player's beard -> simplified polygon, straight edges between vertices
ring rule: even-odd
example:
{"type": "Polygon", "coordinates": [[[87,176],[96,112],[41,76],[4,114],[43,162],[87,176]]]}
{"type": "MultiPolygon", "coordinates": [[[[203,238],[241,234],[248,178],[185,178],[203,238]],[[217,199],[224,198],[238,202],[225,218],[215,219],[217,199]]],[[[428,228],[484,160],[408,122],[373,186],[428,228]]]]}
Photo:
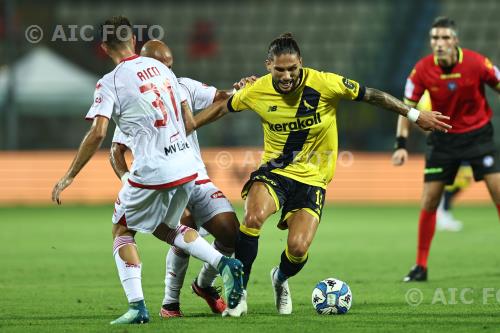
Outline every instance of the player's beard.
{"type": "Polygon", "coordinates": [[[293,79],[291,80],[284,81],[276,79],[273,78],[272,80],[275,90],[281,94],[288,94],[294,91],[299,84],[302,75],[302,71],[301,73],[294,81],[293,79]],[[290,83],[290,88],[286,91],[282,90],[280,86],[280,84],[282,84],[285,82],[290,83]]]}

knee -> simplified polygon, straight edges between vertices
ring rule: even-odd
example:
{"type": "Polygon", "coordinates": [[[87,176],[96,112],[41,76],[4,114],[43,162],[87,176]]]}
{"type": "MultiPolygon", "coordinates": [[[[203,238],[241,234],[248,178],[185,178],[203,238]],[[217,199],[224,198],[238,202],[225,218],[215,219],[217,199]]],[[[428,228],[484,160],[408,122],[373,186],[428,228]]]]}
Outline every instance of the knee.
{"type": "Polygon", "coordinates": [[[422,204],[422,208],[428,211],[433,211],[437,209],[439,205],[441,198],[441,196],[430,195],[426,195],[423,197],[422,204]]]}
{"type": "Polygon", "coordinates": [[[265,216],[263,211],[261,210],[250,210],[245,213],[245,223],[244,223],[247,228],[260,229],[261,229],[265,221],[265,216]]]}
{"type": "Polygon", "coordinates": [[[113,239],[120,236],[130,236],[134,237],[136,233],[130,230],[126,227],[122,225],[118,224],[114,224],[112,228],[112,235],[113,239]]]}
{"type": "Polygon", "coordinates": [[[216,238],[216,241],[218,245],[229,250],[230,252],[234,252],[237,237],[237,233],[228,233],[221,237],[216,238]]]}
{"type": "Polygon", "coordinates": [[[289,239],[287,246],[288,246],[288,251],[292,256],[297,257],[303,257],[307,255],[308,250],[310,246],[310,241],[308,241],[300,237],[295,238],[289,239]]]}

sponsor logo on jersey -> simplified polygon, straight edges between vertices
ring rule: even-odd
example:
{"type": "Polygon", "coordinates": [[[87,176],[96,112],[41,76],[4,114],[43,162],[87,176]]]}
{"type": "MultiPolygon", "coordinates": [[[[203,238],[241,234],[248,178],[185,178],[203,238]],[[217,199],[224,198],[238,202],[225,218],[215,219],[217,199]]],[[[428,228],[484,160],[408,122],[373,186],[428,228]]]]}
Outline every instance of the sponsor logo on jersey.
{"type": "Polygon", "coordinates": [[[222,190],[221,192],[220,190],[216,192],[211,195],[210,197],[213,199],[225,198],[225,196],[222,192],[222,190]]]}
{"type": "Polygon", "coordinates": [[[268,112],[273,112],[277,111],[277,106],[275,105],[271,106],[270,106],[268,110],[268,112]]]}
{"type": "Polygon", "coordinates": [[[92,104],[92,108],[96,108],[102,103],[103,99],[102,95],[101,94],[97,94],[94,100],[94,103],[92,104]]]}
{"type": "Polygon", "coordinates": [[[268,124],[271,131],[279,132],[288,131],[292,131],[306,129],[314,125],[321,123],[320,115],[321,114],[317,113],[312,116],[308,117],[297,118],[295,122],[290,122],[274,124],[268,124]]]}
{"type": "Polygon", "coordinates": [[[188,143],[189,142],[177,142],[173,144],[172,144],[167,147],[164,148],[165,153],[167,156],[171,154],[179,152],[186,149],[189,149],[190,147],[188,143]]]}

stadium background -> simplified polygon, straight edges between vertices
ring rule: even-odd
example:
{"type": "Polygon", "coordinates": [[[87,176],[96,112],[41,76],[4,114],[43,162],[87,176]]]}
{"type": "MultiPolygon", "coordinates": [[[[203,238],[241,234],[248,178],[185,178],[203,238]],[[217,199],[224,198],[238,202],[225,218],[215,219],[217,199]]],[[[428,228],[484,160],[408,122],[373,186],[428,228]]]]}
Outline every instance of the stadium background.
{"type": "MultiPolygon", "coordinates": [[[[82,120],[92,101],[93,88],[97,79],[112,69],[113,65],[99,48],[97,40],[85,41],[71,36],[70,25],[90,25],[95,29],[86,37],[96,37],[98,24],[111,13],[126,14],[134,24],[149,26],[159,25],[164,28],[164,40],[171,46],[175,58],[174,69],[177,75],[194,78],[223,89],[245,75],[265,75],[263,63],[269,41],[284,31],[290,31],[295,35],[301,47],[305,65],[342,74],[365,85],[379,88],[401,97],[406,76],[417,59],[430,51],[428,44],[428,28],[435,16],[445,13],[458,22],[461,45],[489,56],[497,65],[500,61],[500,46],[496,24],[500,15],[500,3],[494,0],[470,1],[396,1],[254,1],[89,1],[7,1],[3,2],[0,13],[0,161],[0,173],[6,177],[0,184],[0,203],[47,203],[51,187],[69,164],[72,153],[62,153],[76,148],[90,124],[82,120]],[[33,24],[43,28],[43,38],[37,43],[28,43],[25,30],[33,24]],[[64,26],[64,35],[56,34],[58,25],[64,26]]],[[[409,142],[412,159],[410,165],[402,168],[391,167],[389,157],[393,145],[396,120],[394,115],[362,103],[343,103],[338,114],[340,151],[341,159],[335,181],[330,187],[327,198],[344,201],[418,201],[421,185],[422,155],[425,136],[415,128],[409,142]]],[[[205,153],[213,178],[234,201],[239,199],[237,194],[246,175],[258,161],[252,149],[262,146],[262,130],[257,116],[250,111],[236,116],[227,116],[217,123],[202,129],[199,136],[202,147],[211,147],[205,153]],[[252,164],[238,157],[252,155],[252,164]]],[[[65,195],[71,202],[110,202],[120,185],[105,162],[114,126],[110,126],[109,134],[102,149],[103,155],[91,163],[85,173],[65,195]]],[[[485,187],[476,185],[461,198],[466,201],[488,201],[485,187]]],[[[496,128],[500,127],[499,99],[488,91],[495,116],[493,121],[496,128]]]]}
{"type": "MultiPolygon", "coordinates": [[[[295,311],[290,318],[276,315],[269,280],[269,269],[275,265],[286,242],[286,233],[276,229],[277,213],[265,224],[249,287],[249,315],[239,320],[223,320],[208,313],[206,305],[187,290],[202,264],[197,260],[191,260],[182,296],[182,308],[187,318],[178,321],[160,320],[156,315],[162,297],[166,246],[149,235],[136,236],[144,266],[143,285],[153,322],[147,327],[110,327],[107,323],[127,308],[111,254],[110,218],[119,183],[107,161],[113,125],[101,150],[62,196],[62,207],[49,202],[52,186],[66,170],[89,124],[82,119],[90,106],[96,80],[114,67],[110,60],[100,51],[97,42],[51,40],[57,25],[66,25],[66,38],[70,38],[68,25],[97,25],[108,15],[126,14],[134,24],[159,25],[165,29],[165,40],[172,48],[175,58],[174,70],[178,76],[188,76],[224,89],[244,75],[265,74],[263,63],[269,41],[286,30],[294,33],[301,47],[306,66],[336,72],[401,97],[406,76],[415,61],[429,52],[427,29],[435,16],[445,14],[457,20],[462,47],[480,51],[500,66],[498,23],[500,4],[499,0],[395,1],[383,0],[197,1],[91,1],[4,0],[0,2],[0,249],[2,260],[0,276],[0,332],[172,332],[284,332],[497,332],[500,324],[498,313],[500,301],[498,243],[500,223],[482,182],[475,184],[461,195],[453,213],[465,224],[460,233],[437,232],[430,260],[430,282],[423,284],[403,284],[399,282],[414,260],[417,230],[418,204],[422,186],[424,135],[414,128],[409,144],[412,155],[407,166],[395,169],[390,163],[397,116],[361,103],[344,103],[338,112],[340,155],[336,176],[329,188],[320,228],[310,250],[310,260],[302,272],[290,281],[295,311]],[[348,282],[353,292],[354,306],[346,317],[325,317],[315,315],[309,298],[315,283],[331,275],[348,282]],[[26,41],[25,30],[35,24],[45,31],[42,40],[36,44],[26,41]],[[438,291],[457,291],[456,297],[447,297],[448,303],[433,302],[438,291]],[[416,289],[425,297],[420,305],[412,304],[407,295],[416,289]],[[496,291],[496,298],[480,298],[485,290],[496,291]],[[466,302],[461,302],[460,291],[470,291],[466,302]]],[[[258,163],[262,137],[259,121],[251,111],[226,117],[202,130],[199,136],[207,166],[214,181],[234,200],[251,169],[258,163]]],[[[500,128],[499,98],[487,89],[497,132],[500,128]]],[[[241,201],[235,202],[238,218],[244,216],[241,201]]]]}

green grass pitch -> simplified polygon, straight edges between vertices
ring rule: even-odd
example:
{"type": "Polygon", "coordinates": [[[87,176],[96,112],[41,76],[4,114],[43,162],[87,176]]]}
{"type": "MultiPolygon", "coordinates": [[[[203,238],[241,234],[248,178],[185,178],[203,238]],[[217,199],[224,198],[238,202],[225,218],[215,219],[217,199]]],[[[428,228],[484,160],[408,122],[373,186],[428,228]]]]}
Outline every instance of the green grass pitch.
{"type": "Polygon", "coordinates": [[[112,257],[111,221],[112,206],[17,207],[0,209],[0,332],[235,332],[377,332],[474,332],[497,331],[500,323],[500,224],[493,205],[457,207],[455,215],[466,223],[464,230],[458,233],[437,232],[430,260],[429,283],[403,284],[400,280],[414,262],[418,210],[417,206],[381,206],[331,205],[325,208],[322,222],[310,252],[310,259],[302,272],[290,281],[294,310],[292,316],[278,316],[275,310],[269,276],[270,269],[278,264],[280,254],[284,247],[287,233],[276,229],[276,217],[268,221],[261,236],[259,254],[254,266],[248,291],[249,315],[243,318],[223,318],[211,314],[203,301],[192,294],[189,287],[201,264],[193,258],[180,299],[185,318],[172,320],[161,320],[157,315],[162,300],[166,245],[148,235],[138,235],[137,240],[143,263],[143,286],[152,321],[149,325],[111,327],[108,323],[123,313],[127,306],[112,257]],[[315,313],[310,302],[312,287],[326,277],[336,277],[349,283],[353,293],[353,306],[348,314],[341,316],[320,316],[315,313]],[[410,306],[404,297],[417,287],[424,297],[420,306],[410,306]]]}

